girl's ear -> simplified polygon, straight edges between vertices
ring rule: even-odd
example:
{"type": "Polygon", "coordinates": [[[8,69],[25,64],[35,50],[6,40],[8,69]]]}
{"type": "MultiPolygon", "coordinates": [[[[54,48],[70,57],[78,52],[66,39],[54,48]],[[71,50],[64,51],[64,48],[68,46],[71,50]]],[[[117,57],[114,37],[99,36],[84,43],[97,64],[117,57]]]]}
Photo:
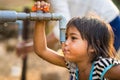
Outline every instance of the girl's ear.
{"type": "Polygon", "coordinates": [[[89,52],[91,53],[95,52],[94,48],[91,46],[89,46],[89,52]]]}

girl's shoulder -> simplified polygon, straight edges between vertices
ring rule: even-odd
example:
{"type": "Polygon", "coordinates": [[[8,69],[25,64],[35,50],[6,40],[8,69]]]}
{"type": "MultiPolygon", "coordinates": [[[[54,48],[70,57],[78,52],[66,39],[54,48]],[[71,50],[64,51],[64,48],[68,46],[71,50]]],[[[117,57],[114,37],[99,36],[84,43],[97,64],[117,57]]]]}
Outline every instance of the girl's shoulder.
{"type": "Polygon", "coordinates": [[[116,65],[120,64],[120,61],[118,59],[112,58],[107,58],[99,57],[99,59],[98,60],[94,62],[95,66],[104,67],[104,68],[111,65],[116,65]]]}
{"type": "Polygon", "coordinates": [[[95,79],[96,75],[98,80],[99,77],[99,79],[103,79],[104,80],[104,76],[106,72],[114,66],[119,65],[120,63],[120,61],[116,59],[112,58],[103,58],[101,57],[96,61],[94,63],[93,73],[92,74],[95,79]]]}

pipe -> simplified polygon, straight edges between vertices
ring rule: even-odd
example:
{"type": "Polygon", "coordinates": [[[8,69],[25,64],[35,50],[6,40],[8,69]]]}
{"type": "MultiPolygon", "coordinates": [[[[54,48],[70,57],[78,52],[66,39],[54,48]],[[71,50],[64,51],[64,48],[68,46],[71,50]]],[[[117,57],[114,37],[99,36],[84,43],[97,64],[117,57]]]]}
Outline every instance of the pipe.
{"type": "Polygon", "coordinates": [[[65,41],[65,36],[66,22],[67,22],[64,16],[58,13],[42,13],[41,11],[39,12],[34,12],[26,13],[22,12],[10,11],[4,10],[6,11],[0,11],[0,23],[7,22],[13,22],[17,20],[23,20],[28,19],[33,21],[40,20],[57,20],[55,21],[59,20],[59,24],[60,34],[60,39],[61,43],[65,41]]]}

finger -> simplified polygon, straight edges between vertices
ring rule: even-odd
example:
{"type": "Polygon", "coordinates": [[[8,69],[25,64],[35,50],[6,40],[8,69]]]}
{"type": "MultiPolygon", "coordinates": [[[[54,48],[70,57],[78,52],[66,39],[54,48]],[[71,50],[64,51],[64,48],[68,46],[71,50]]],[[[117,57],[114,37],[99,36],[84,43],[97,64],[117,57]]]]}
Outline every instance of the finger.
{"type": "Polygon", "coordinates": [[[38,9],[40,8],[41,4],[41,2],[39,1],[35,2],[38,3],[36,5],[38,9]]]}

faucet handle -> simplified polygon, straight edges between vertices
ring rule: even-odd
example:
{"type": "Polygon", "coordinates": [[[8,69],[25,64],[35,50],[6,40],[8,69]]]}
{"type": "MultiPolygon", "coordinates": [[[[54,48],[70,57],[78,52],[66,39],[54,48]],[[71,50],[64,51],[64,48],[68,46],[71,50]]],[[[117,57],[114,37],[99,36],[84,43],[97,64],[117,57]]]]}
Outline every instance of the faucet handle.
{"type": "Polygon", "coordinates": [[[50,11],[50,4],[44,1],[40,1],[42,2],[38,1],[36,2],[35,3],[32,7],[32,11],[37,12],[37,11],[41,11],[45,13],[50,11]]]}

